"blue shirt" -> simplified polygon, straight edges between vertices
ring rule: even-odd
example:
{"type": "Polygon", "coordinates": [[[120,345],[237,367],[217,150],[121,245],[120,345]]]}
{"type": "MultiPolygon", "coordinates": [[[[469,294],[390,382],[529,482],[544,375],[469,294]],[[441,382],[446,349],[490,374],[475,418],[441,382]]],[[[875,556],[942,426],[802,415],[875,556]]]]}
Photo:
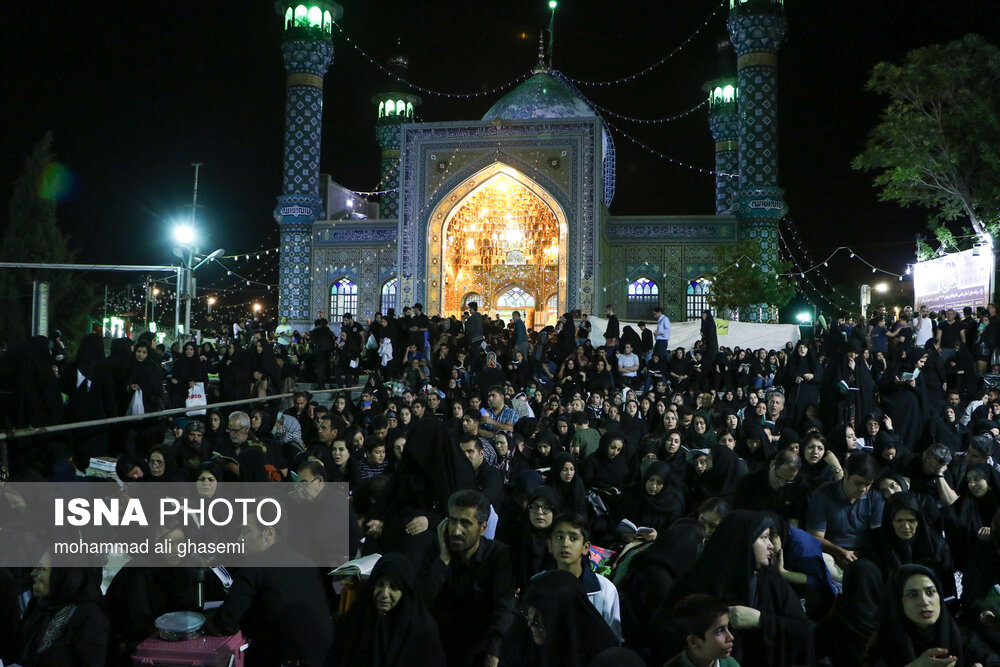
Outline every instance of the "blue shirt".
{"type": "Polygon", "coordinates": [[[806,529],[811,532],[825,532],[824,538],[839,547],[851,550],[858,549],[868,528],[880,527],[884,502],[881,492],[873,488],[852,504],[847,498],[843,490],[843,480],[826,483],[817,489],[810,500],[807,516],[806,529]]]}
{"type": "MultiPolygon", "coordinates": [[[[486,409],[486,414],[492,419],[501,423],[509,423],[514,424],[519,418],[519,413],[511,407],[506,406],[498,413],[494,413],[491,409],[486,409]]],[[[495,426],[484,422],[480,424],[480,430],[484,430],[493,433],[500,429],[495,426]]]]}

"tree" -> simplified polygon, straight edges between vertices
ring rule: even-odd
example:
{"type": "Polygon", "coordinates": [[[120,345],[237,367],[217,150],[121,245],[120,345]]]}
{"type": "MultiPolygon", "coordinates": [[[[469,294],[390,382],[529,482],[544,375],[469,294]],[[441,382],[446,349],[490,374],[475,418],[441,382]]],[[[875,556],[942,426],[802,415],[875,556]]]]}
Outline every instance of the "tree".
{"type": "Polygon", "coordinates": [[[932,210],[931,229],[944,247],[955,246],[955,237],[946,223],[965,218],[976,235],[989,242],[1000,230],[1000,49],[973,33],[950,43],[919,48],[908,53],[901,65],[884,62],[875,66],[866,89],[890,98],[877,126],[871,132],[863,152],[851,164],[857,170],[881,172],[873,180],[882,201],[895,201],[905,206],[918,205],[932,210]]]}
{"type": "Polygon", "coordinates": [[[757,307],[761,304],[770,304],[774,315],[776,309],[784,306],[795,295],[795,288],[788,279],[775,276],[787,272],[792,266],[786,262],[771,262],[770,269],[765,272],[761,267],[762,250],[758,243],[744,242],[736,246],[717,246],[714,251],[719,270],[715,276],[711,276],[712,284],[708,300],[711,306],[717,310],[738,310],[757,307]]]}
{"type": "MultiPolygon", "coordinates": [[[[57,200],[60,189],[58,181],[63,173],[51,154],[52,135],[47,132],[26,160],[23,172],[16,182],[10,202],[9,217],[0,245],[0,262],[72,263],[76,254],[69,249],[69,239],[58,227],[56,218],[57,200]]],[[[32,299],[32,282],[38,280],[50,283],[50,326],[62,330],[68,342],[85,335],[86,317],[95,306],[96,298],[92,286],[73,277],[72,272],[17,269],[0,269],[0,307],[4,315],[0,318],[0,337],[10,340],[29,335],[32,299]]]]}

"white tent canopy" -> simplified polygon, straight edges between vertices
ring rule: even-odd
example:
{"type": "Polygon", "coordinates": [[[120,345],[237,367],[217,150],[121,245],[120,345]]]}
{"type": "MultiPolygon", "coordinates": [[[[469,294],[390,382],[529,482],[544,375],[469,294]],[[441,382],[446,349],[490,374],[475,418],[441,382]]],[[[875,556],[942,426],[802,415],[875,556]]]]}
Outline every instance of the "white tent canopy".
{"type": "MultiPolygon", "coordinates": [[[[783,348],[787,342],[796,343],[801,337],[799,326],[791,324],[763,324],[728,321],[728,334],[718,336],[719,345],[727,347],[778,349],[783,348]]],[[[681,347],[690,350],[701,337],[699,320],[690,322],[671,322],[670,349],[681,347]]],[[[591,315],[589,319],[592,325],[591,342],[595,347],[604,346],[604,336],[608,320],[591,315]]],[[[639,330],[637,323],[620,321],[621,328],[629,324],[638,334],[639,330]]],[[[648,328],[655,331],[656,323],[654,319],[646,322],[648,328]]]]}

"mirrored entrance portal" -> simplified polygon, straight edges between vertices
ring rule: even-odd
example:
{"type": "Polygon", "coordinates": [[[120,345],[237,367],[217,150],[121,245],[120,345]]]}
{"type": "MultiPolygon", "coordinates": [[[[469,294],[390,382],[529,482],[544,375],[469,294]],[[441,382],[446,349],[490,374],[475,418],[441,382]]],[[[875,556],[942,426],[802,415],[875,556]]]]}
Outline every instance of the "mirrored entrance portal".
{"type": "Polygon", "coordinates": [[[514,310],[520,310],[529,327],[545,325],[542,308],[552,294],[559,292],[560,261],[564,261],[565,234],[556,215],[547,203],[533,191],[506,173],[500,172],[487,180],[452,210],[445,224],[443,261],[444,279],[444,314],[459,316],[471,293],[480,298],[480,312],[493,314],[499,312],[505,321],[514,310]]]}

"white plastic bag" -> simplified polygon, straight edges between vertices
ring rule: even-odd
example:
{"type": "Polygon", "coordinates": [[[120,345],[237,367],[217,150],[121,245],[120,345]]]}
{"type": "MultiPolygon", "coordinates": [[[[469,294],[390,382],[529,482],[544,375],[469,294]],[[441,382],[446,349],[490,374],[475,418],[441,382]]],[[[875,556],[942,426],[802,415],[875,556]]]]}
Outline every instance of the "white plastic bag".
{"type": "Polygon", "coordinates": [[[136,389],[133,395],[127,410],[127,415],[140,415],[145,414],[143,402],[143,393],[141,389],[136,389]]]}
{"type": "MultiPolygon", "coordinates": [[[[185,404],[185,407],[189,407],[207,406],[207,399],[203,382],[197,382],[193,387],[189,388],[185,404]]],[[[189,411],[185,414],[189,417],[193,416],[206,415],[206,409],[189,411]]]]}

